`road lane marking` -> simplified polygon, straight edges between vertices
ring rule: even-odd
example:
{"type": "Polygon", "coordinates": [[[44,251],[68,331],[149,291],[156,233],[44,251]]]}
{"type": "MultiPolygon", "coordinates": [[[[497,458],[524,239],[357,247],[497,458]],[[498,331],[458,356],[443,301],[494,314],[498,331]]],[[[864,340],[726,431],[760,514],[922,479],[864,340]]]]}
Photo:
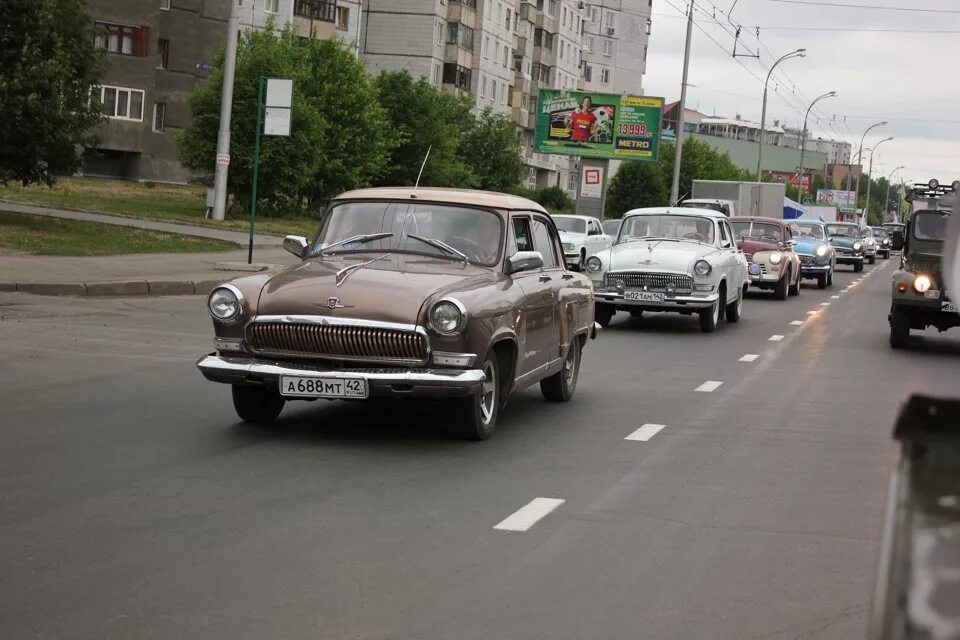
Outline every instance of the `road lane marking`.
{"type": "Polygon", "coordinates": [[[776,342],[784,340],[784,336],[779,334],[774,334],[767,340],[776,342]]]}
{"type": "Polygon", "coordinates": [[[829,302],[823,302],[822,301],[821,306],[830,306],[831,303],[829,302]]]}
{"type": "Polygon", "coordinates": [[[740,358],[739,361],[742,362],[751,362],[756,361],[759,356],[756,354],[746,354],[740,358]]]}
{"type": "Polygon", "coordinates": [[[707,381],[696,388],[695,391],[702,392],[713,392],[718,388],[724,383],[721,381],[707,381]]]}
{"type": "Polygon", "coordinates": [[[543,518],[549,514],[566,501],[562,499],[537,497],[492,528],[499,530],[521,532],[527,531],[543,518]]]}
{"type": "Polygon", "coordinates": [[[653,424],[649,423],[643,425],[625,438],[627,440],[645,442],[649,440],[666,426],[662,424],[653,424]]]}
{"type": "Polygon", "coordinates": [[[807,312],[807,315],[816,315],[818,312],[818,310],[812,310],[807,312]]]}
{"type": "Polygon", "coordinates": [[[834,295],[830,297],[833,299],[838,299],[841,297],[838,295],[834,295]]]}
{"type": "Polygon", "coordinates": [[[795,320],[790,323],[793,326],[800,326],[804,324],[805,323],[801,320],[795,320]]]}

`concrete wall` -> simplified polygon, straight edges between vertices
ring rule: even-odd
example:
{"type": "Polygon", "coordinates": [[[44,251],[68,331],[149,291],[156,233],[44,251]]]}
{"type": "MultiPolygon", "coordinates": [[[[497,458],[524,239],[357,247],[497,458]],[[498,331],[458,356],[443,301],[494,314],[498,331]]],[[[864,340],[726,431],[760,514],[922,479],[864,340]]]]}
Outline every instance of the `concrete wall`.
{"type": "MultiPolygon", "coordinates": [[[[709,145],[717,151],[729,153],[730,157],[734,164],[742,169],[755,172],[756,168],[758,149],[756,143],[699,134],[685,134],[709,145]]],[[[763,152],[763,171],[778,171],[795,172],[799,164],[799,150],[777,146],[765,145],[763,152]]],[[[808,171],[824,172],[827,162],[827,154],[813,151],[805,151],[804,164],[808,171]]]]}

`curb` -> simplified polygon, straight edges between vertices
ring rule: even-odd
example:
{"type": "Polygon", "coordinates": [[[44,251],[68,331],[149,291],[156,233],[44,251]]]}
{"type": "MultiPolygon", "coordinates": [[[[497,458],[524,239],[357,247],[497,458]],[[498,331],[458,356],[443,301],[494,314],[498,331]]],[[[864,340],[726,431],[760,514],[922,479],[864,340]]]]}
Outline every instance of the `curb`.
{"type": "Polygon", "coordinates": [[[32,282],[20,283],[0,282],[0,292],[15,292],[27,294],[51,296],[118,297],[139,296],[208,295],[213,288],[229,280],[212,280],[183,281],[169,280],[134,280],[87,283],[51,282],[32,282]]]}

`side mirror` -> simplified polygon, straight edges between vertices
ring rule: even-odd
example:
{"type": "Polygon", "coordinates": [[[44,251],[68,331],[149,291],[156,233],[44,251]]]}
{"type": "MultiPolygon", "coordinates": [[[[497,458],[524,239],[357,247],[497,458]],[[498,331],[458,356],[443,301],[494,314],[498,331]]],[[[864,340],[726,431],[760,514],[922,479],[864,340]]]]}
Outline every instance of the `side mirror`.
{"type": "Polygon", "coordinates": [[[828,237],[827,240],[831,245],[834,244],[834,239],[832,237],[828,237]]]}
{"type": "Polygon", "coordinates": [[[724,248],[732,248],[732,242],[728,240],[722,240],[721,243],[721,247],[724,248]]]}
{"type": "Polygon", "coordinates": [[[288,235],[283,240],[282,245],[285,250],[301,259],[303,259],[304,254],[308,244],[307,240],[304,236],[288,235]]]}
{"type": "Polygon", "coordinates": [[[790,239],[785,241],[784,246],[787,248],[794,248],[797,244],[796,240],[790,239]]]}
{"type": "Polygon", "coordinates": [[[512,274],[520,272],[538,270],[543,267],[543,258],[541,253],[536,251],[520,251],[508,258],[507,270],[508,274],[512,274]]]}

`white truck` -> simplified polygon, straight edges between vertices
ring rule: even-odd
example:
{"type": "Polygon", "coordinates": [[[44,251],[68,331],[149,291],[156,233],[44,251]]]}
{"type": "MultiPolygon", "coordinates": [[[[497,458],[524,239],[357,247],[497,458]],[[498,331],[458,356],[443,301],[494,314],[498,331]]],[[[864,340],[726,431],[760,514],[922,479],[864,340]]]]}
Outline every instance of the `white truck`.
{"type": "Polygon", "coordinates": [[[762,216],[776,218],[784,218],[784,200],[786,196],[786,186],[782,183],[767,183],[712,180],[693,180],[692,197],[681,202],[681,207],[707,208],[724,213],[729,216],[762,216]]]}

